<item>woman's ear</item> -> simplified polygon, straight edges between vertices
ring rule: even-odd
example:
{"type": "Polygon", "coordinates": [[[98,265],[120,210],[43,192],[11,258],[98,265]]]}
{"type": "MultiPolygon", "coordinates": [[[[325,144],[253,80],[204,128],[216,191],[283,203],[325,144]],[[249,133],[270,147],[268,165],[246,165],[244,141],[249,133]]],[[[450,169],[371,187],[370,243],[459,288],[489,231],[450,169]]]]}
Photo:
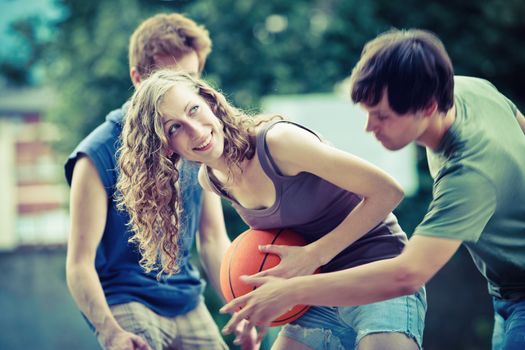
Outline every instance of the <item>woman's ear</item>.
{"type": "Polygon", "coordinates": [[[168,147],[165,147],[163,151],[164,155],[168,158],[171,158],[173,155],[174,153],[175,152],[168,147]]]}

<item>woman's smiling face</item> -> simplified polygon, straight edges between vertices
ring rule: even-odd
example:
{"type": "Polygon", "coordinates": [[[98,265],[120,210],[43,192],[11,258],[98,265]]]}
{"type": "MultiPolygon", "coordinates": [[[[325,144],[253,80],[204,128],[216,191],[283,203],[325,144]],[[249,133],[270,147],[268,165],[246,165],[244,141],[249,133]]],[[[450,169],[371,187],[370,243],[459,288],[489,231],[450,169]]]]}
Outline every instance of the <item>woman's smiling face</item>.
{"type": "Polygon", "coordinates": [[[220,159],[223,153],[224,147],[224,135],[222,123],[217,117],[208,104],[196,91],[186,84],[179,83],[173,87],[166,93],[160,106],[160,114],[162,117],[163,128],[169,144],[170,150],[187,160],[194,161],[201,163],[211,164],[220,159]]]}

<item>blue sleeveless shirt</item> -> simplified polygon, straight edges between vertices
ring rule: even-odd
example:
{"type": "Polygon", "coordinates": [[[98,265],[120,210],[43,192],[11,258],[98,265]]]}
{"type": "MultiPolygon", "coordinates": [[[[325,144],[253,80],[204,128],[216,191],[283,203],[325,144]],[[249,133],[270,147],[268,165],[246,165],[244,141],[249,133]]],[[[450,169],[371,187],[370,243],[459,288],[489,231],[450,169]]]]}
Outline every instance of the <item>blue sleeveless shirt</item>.
{"type": "Polygon", "coordinates": [[[181,219],[180,240],[180,272],[169,277],[164,276],[157,282],[156,273],[146,274],[139,265],[140,255],[137,247],[128,243],[131,233],[126,224],[129,220],[129,214],[117,210],[114,198],[118,176],[116,158],[116,152],[119,147],[119,139],[122,129],[125,105],[120,109],[115,110],[108,114],[105,121],[83,140],[65,162],[65,173],[68,184],[71,185],[73,170],[78,157],[84,154],[91,159],[107,192],[108,200],[108,209],[103,236],[96,252],[95,266],[109,306],[135,301],[143,304],[158,314],[169,317],[187,313],[196,307],[200,301],[205,282],[200,278],[199,271],[190,264],[189,255],[194,239],[200,217],[202,191],[197,181],[198,166],[185,161],[180,170],[180,183],[183,212],[181,219]]]}
{"type": "MultiPolygon", "coordinates": [[[[256,151],[262,168],[265,173],[272,181],[276,192],[276,201],[271,207],[262,209],[249,209],[242,206],[224,190],[216,177],[207,169],[206,173],[211,187],[216,193],[230,201],[240,216],[252,229],[263,229],[289,228],[302,235],[308,243],[315,241],[336,228],[362,200],[358,195],[341,188],[311,173],[302,172],[294,176],[282,176],[270,153],[266,143],[266,135],[269,129],[278,123],[289,122],[285,121],[278,121],[267,125],[259,130],[256,136],[256,151]]],[[[328,263],[322,267],[320,271],[327,272],[341,270],[378,260],[391,258],[400,254],[403,249],[407,239],[393,214],[389,214],[387,218],[366,234],[346,248],[328,263]]],[[[300,124],[291,123],[315,134],[300,124]]]]}

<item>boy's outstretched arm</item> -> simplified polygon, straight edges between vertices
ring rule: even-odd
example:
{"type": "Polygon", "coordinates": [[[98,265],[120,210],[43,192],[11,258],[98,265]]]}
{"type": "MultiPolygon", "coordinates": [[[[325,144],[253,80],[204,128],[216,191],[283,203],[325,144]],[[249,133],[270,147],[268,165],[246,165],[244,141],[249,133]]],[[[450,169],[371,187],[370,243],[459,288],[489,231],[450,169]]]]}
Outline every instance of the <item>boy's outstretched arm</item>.
{"type": "Polygon", "coordinates": [[[414,293],[431,278],[455,253],[462,242],[457,240],[425,236],[414,236],[409,241],[403,252],[397,257],[391,259],[378,261],[353,268],[330,273],[296,277],[289,279],[282,279],[273,277],[245,278],[245,282],[260,286],[255,290],[228,303],[221,311],[233,313],[238,307],[243,307],[240,311],[234,314],[224,329],[225,334],[231,332],[242,319],[247,319],[251,322],[264,328],[268,326],[272,320],[296,304],[331,306],[350,306],[366,304],[414,293]]]}

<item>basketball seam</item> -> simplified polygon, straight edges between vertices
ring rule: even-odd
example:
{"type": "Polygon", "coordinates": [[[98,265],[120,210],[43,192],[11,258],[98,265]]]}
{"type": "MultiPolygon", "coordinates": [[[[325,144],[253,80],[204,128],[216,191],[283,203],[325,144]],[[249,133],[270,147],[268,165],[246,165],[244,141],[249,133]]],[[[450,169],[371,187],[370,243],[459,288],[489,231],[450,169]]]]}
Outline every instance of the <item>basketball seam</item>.
{"type": "MultiPolygon", "coordinates": [[[[295,317],[299,314],[303,313],[307,308],[308,310],[308,306],[303,306],[303,308],[302,308],[295,313],[285,318],[279,319],[275,319],[271,322],[272,324],[284,322],[295,317]]],[[[285,229],[280,229],[276,234],[274,238],[270,244],[274,244],[284,230],[285,229]]],[[[262,270],[266,261],[268,256],[271,253],[265,253],[265,255],[259,268],[259,272],[262,270]]],[[[254,290],[258,287],[253,286],[253,290],[254,290]]]]}
{"type": "Polygon", "coordinates": [[[237,243],[231,255],[230,254],[230,259],[228,263],[228,280],[230,288],[231,293],[234,299],[236,297],[232,283],[231,273],[232,269],[231,267],[232,261],[233,260],[232,257],[234,257],[237,250],[240,245],[241,241],[247,236],[245,235],[239,238],[241,239],[237,242],[237,243]]]}
{"type": "MultiPolygon", "coordinates": [[[[259,268],[258,272],[261,272],[264,266],[265,262],[266,261],[268,256],[271,253],[265,253],[264,257],[259,268]]],[[[276,234],[271,243],[272,244],[276,243],[275,242],[279,237],[284,230],[285,229],[280,229],[276,234]]],[[[257,289],[256,288],[254,285],[253,290],[257,289]]]]}

